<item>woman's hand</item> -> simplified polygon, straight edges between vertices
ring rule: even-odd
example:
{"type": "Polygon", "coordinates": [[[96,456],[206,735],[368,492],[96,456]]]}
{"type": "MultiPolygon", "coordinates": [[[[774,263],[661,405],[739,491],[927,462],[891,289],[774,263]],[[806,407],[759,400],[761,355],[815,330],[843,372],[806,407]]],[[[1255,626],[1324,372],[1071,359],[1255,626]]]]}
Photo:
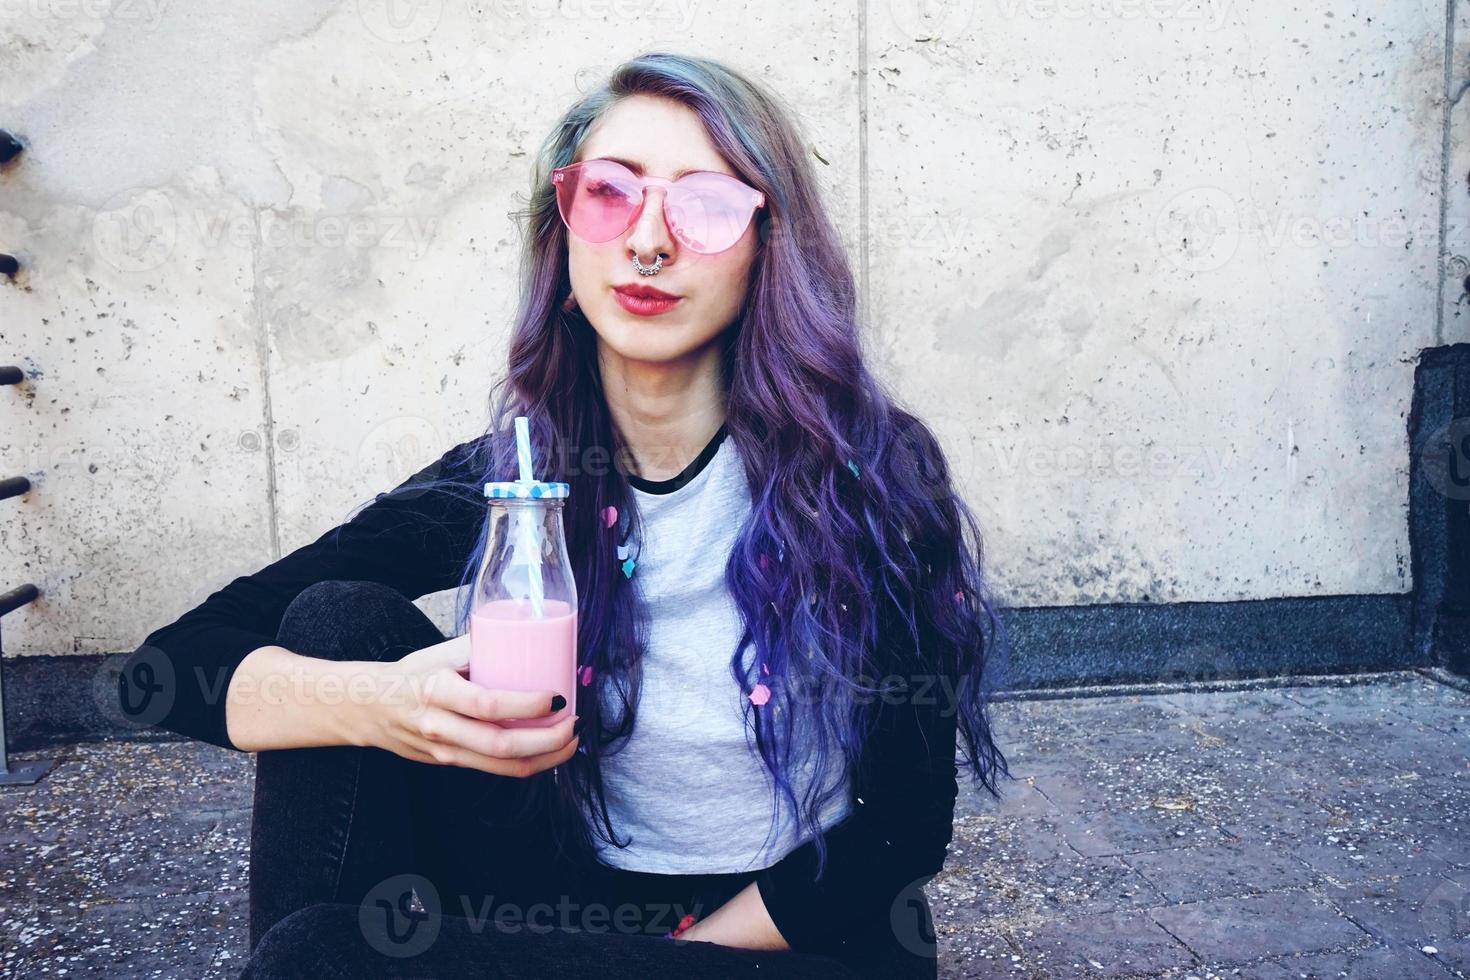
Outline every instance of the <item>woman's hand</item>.
{"type": "Polygon", "coordinates": [[[395,662],[360,665],[373,668],[377,696],[364,700],[354,717],[350,735],[352,744],[379,747],[415,761],[462,766],[495,774],[524,778],[566,762],[577,750],[580,738],[573,734],[574,715],[550,727],[506,728],[495,723],[505,719],[525,719],[551,714],[553,691],[525,692],[485,688],[468,680],[469,638],[466,634],[413,652],[395,662]]]}

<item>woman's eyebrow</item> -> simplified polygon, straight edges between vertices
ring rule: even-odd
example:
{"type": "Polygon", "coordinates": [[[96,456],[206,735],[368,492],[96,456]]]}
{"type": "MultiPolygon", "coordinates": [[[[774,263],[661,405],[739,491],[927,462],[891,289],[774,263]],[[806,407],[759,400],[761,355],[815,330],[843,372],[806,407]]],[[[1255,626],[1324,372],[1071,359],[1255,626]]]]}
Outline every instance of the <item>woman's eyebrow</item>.
{"type": "MultiPolygon", "coordinates": [[[[599,159],[604,159],[621,164],[627,167],[636,174],[641,176],[644,172],[643,165],[635,161],[613,156],[603,156],[599,159]]],[[[677,171],[673,179],[677,180],[690,173],[710,172],[723,173],[722,171],[705,168],[688,168],[677,171]]]]}

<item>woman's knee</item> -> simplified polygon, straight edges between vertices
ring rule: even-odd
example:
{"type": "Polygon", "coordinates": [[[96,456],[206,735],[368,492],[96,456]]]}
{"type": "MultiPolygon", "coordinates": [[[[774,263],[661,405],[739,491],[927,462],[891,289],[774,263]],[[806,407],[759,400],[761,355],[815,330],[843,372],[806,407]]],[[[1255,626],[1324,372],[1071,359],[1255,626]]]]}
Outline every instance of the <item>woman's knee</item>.
{"type": "Polygon", "coordinates": [[[397,660],[411,651],[444,640],[444,636],[426,615],[408,598],[390,586],[367,580],[326,580],[307,586],[287,606],[277,631],[277,643],[297,653],[320,658],[342,660],[397,660]]]}
{"type": "Polygon", "coordinates": [[[297,910],[274,924],[261,938],[250,955],[239,980],[319,980],[328,977],[353,975],[342,971],[348,966],[349,953],[362,942],[357,906],[339,903],[318,903],[297,910]]]}

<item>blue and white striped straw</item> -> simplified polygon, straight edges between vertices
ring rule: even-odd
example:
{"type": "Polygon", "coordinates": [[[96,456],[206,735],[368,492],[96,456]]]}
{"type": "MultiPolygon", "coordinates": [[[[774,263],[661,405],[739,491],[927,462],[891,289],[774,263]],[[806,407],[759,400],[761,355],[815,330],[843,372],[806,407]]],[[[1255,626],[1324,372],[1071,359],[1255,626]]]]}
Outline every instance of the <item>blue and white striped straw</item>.
{"type": "MultiPolygon", "coordinates": [[[[544,618],[544,585],[542,576],[539,522],[530,520],[529,515],[520,515],[525,539],[523,543],[528,557],[535,557],[530,566],[529,584],[530,600],[535,618],[544,618]]],[[[532,466],[532,459],[529,434],[529,419],[525,416],[516,416],[515,423],[519,476],[519,483],[535,483],[532,466]]]]}
{"type": "Polygon", "coordinates": [[[514,421],[515,426],[519,471],[519,482],[525,483],[534,482],[532,459],[529,435],[529,421],[527,416],[517,416],[514,421]]]}

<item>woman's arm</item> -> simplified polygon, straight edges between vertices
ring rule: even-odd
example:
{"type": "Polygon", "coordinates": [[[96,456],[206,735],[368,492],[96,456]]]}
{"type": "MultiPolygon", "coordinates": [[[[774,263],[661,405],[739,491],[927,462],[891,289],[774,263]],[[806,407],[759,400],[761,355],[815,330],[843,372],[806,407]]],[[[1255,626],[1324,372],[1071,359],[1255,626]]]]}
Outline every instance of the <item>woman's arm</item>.
{"type": "Polygon", "coordinates": [[[952,836],[952,820],[957,788],[953,758],[955,723],[953,715],[930,728],[932,753],[914,746],[915,736],[908,731],[891,733],[875,761],[876,775],[859,792],[854,812],[826,834],[828,851],[822,880],[813,883],[817,859],[815,843],[807,842],[756,877],[765,909],[792,950],[833,954],[858,937],[871,940],[876,931],[891,932],[895,903],[941,871],[952,836]]]}
{"type": "Polygon", "coordinates": [[[280,646],[270,645],[257,648],[244,657],[233,672],[226,696],[227,740],[238,750],[249,752],[286,748],[353,744],[361,723],[359,702],[351,694],[351,689],[364,678],[360,663],[337,661],[300,655],[280,646]]]}
{"type": "MultiPolygon", "coordinates": [[[[815,841],[801,844],[775,864],[759,872],[753,882],[717,910],[685,930],[680,938],[754,949],[783,949],[831,955],[895,930],[894,916],[913,913],[902,901],[942,868],[952,836],[954,806],[958,791],[956,754],[958,717],[953,678],[910,671],[902,674],[908,694],[884,701],[859,774],[854,781],[854,810],[826,832],[827,855],[823,879],[813,883],[817,859],[815,841]]],[[[908,643],[907,631],[890,641],[908,643]]]]}
{"type": "Polygon", "coordinates": [[[855,782],[854,811],[826,832],[827,856],[822,880],[813,882],[817,861],[816,842],[808,841],[756,876],[763,908],[791,950],[830,955],[894,931],[893,915],[911,912],[895,906],[942,869],[952,837],[954,805],[958,793],[956,753],[958,719],[953,678],[904,671],[907,695],[882,704],[877,724],[855,782]]]}
{"type": "Polygon", "coordinates": [[[890,930],[894,903],[912,886],[922,883],[941,870],[952,835],[952,818],[957,789],[955,758],[956,717],[945,718],[942,707],[905,706],[916,727],[893,726],[874,736],[874,775],[858,793],[857,810],[826,833],[828,851],[823,881],[813,883],[817,847],[810,841],[796,848],[705,919],[697,921],[682,933],[680,938],[745,948],[832,954],[841,950],[853,935],[873,936],[872,929],[890,930]],[[919,721],[923,720],[931,737],[918,752],[919,721]]]}
{"type": "Polygon", "coordinates": [[[785,950],[790,948],[775,925],[765,907],[756,883],[752,882],[705,919],[696,921],[679,935],[682,939],[709,942],[727,946],[763,950],[785,950]]]}
{"type": "Polygon", "coordinates": [[[345,665],[328,666],[317,658],[302,657],[276,645],[277,632],[288,604],[309,585],[326,580],[366,580],[386,584],[411,599],[457,586],[484,514],[474,495],[477,451],[486,436],[457,445],[339,526],[251,575],[237,577],[171,623],[152,631],[128,658],[121,672],[119,695],[123,714],[139,724],[159,727],[218,746],[244,751],[296,745],[343,744],[342,718],[313,701],[312,711],[301,711],[297,683],[351,670],[345,665]],[[290,696],[269,704],[259,693],[269,684],[284,685],[290,696]],[[439,478],[453,480],[458,487],[413,488],[439,478]]]}

